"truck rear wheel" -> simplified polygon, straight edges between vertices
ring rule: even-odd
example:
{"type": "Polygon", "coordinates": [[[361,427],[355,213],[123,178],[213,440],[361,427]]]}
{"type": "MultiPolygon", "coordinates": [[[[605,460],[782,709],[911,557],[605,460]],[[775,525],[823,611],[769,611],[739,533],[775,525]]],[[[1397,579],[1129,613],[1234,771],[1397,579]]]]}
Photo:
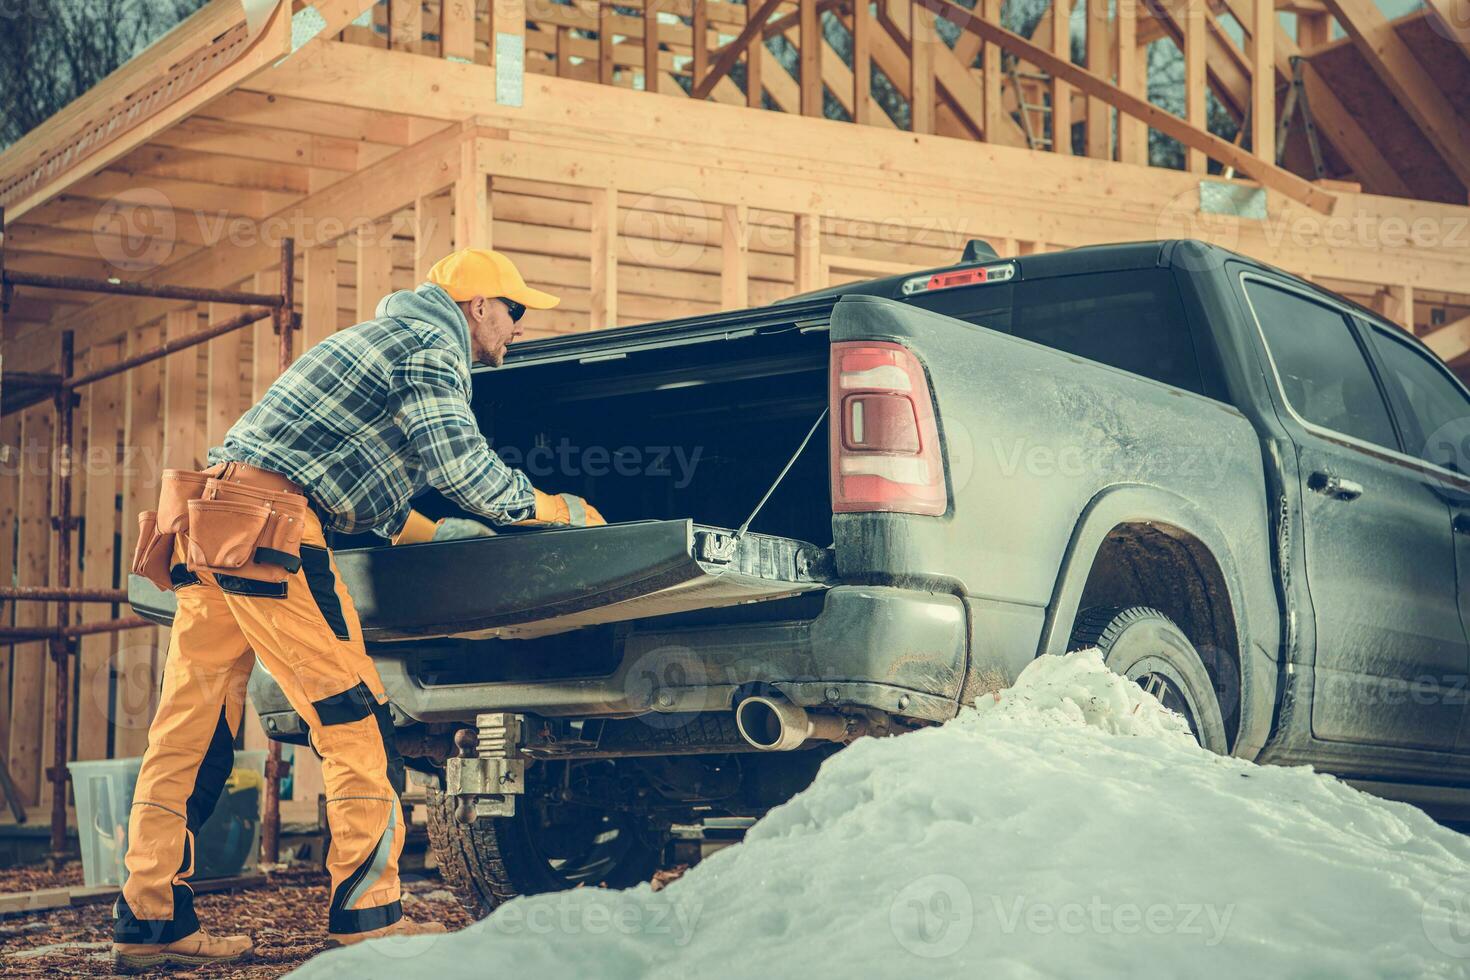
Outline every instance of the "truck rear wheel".
{"type": "Polygon", "coordinates": [[[1098,647],[1108,668],[1140,685],[1166,706],[1184,716],[1201,747],[1218,754],[1227,754],[1228,742],[1218,698],[1203,661],[1190,640],[1167,615],[1148,606],[1090,608],[1079,615],[1069,646],[1074,650],[1098,647]]]}
{"type": "Polygon", "coordinates": [[[649,880],[658,865],[662,847],[646,830],[640,817],[624,812],[569,805],[550,805],[530,797],[520,797],[514,817],[481,819],[472,824],[460,823],[454,812],[454,801],[432,785],[426,792],[430,842],[444,880],[469,913],[481,918],[511,897],[569,889],[579,885],[625,887],[649,880]]]}

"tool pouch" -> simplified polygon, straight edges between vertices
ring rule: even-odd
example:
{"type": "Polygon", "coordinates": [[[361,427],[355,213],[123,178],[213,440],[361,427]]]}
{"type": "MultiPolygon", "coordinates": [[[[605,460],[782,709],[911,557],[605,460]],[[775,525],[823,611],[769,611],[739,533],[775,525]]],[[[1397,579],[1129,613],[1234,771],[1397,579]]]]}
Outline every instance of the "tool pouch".
{"type": "Polygon", "coordinates": [[[130,571],[147,579],[160,589],[170,591],[172,584],[169,572],[175,535],[160,533],[157,520],[158,514],[155,510],[139,513],[139,533],[130,571]]]}
{"type": "Polygon", "coordinates": [[[188,502],[203,496],[209,476],[202,472],[167,468],[163,473],[157,516],[157,525],[161,534],[184,534],[188,529],[188,502]]]}
{"type": "Polygon", "coordinates": [[[209,479],[200,498],[188,501],[187,565],[191,571],[211,571],[263,582],[281,583],[301,568],[300,550],[307,506],[304,495],[209,479]]]}

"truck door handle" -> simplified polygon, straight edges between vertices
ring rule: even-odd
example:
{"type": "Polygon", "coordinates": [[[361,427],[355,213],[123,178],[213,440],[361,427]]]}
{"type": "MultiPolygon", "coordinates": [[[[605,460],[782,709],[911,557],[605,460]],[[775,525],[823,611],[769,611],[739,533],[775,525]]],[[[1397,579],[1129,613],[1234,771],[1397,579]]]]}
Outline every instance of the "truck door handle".
{"type": "Polygon", "coordinates": [[[1461,512],[1456,513],[1452,521],[1452,528],[1455,533],[1464,534],[1470,534],[1470,514],[1461,512]]]}
{"type": "Polygon", "coordinates": [[[1333,499],[1348,501],[1356,499],[1363,494],[1363,486],[1355,481],[1322,471],[1317,471],[1310,474],[1308,481],[1308,489],[1333,499]]]}

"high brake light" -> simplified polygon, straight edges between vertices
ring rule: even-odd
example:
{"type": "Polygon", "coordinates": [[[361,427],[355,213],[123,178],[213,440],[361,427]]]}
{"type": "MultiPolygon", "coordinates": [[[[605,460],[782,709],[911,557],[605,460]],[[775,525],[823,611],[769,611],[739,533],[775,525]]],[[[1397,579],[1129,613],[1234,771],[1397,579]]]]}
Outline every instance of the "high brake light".
{"type": "Polygon", "coordinates": [[[906,297],[920,293],[947,289],[964,286],[983,285],[1010,281],[1016,276],[1016,262],[1007,262],[988,266],[971,267],[915,276],[902,281],[900,292],[906,297]]]}
{"type": "Polygon", "coordinates": [[[832,346],[830,394],[834,423],[831,428],[832,496],[833,512],[897,512],[939,516],[947,510],[947,489],[932,397],[922,365],[908,349],[892,342],[839,342],[832,346]]]}

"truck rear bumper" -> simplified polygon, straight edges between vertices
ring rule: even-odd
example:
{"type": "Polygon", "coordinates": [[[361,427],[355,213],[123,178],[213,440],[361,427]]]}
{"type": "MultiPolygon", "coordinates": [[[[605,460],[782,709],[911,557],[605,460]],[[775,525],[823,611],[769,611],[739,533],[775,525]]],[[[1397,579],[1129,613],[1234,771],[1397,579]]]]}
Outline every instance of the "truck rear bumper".
{"type": "MultiPolygon", "coordinates": [[[[446,683],[445,678],[420,675],[411,641],[369,647],[394,705],[409,718],[423,722],[473,721],[480,712],[507,711],[550,717],[624,717],[730,710],[738,694],[774,690],[802,706],[860,706],[922,720],[943,721],[956,714],[966,673],[969,628],[963,603],[956,596],[886,587],[842,586],[827,591],[822,612],[811,620],[671,629],[639,624],[627,635],[620,667],[609,676],[532,682],[446,683]]],[[[301,724],[269,676],[258,668],[250,692],[268,731],[277,736],[300,733],[301,724]]]]}

